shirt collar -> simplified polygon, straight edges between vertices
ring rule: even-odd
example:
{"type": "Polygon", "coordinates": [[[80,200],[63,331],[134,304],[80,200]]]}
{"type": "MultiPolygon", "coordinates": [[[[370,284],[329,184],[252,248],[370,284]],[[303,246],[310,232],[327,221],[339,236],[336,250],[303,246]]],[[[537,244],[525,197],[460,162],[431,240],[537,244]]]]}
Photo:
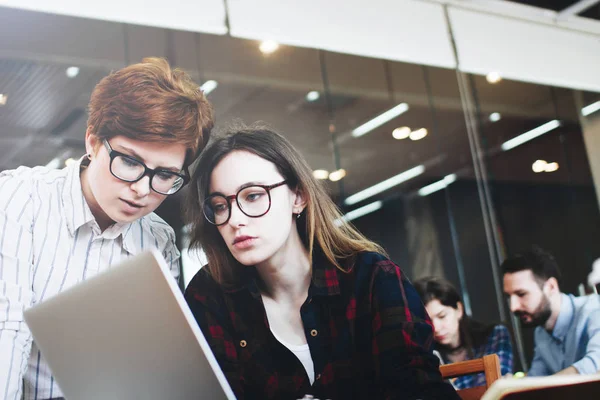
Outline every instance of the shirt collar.
{"type": "Polygon", "coordinates": [[[554,328],[552,334],[552,336],[562,341],[566,335],[571,324],[574,312],[574,306],[571,298],[565,294],[561,292],[561,304],[559,314],[554,328]]]}
{"type": "MultiPolygon", "coordinates": [[[[66,167],[66,179],[64,187],[62,191],[62,200],[66,223],[72,237],[78,229],[87,224],[91,224],[94,231],[100,236],[100,229],[85,199],[82,188],[82,184],[80,174],[82,169],[86,168],[89,164],[89,160],[85,155],[77,161],[66,167]]],[[[103,237],[110,239],[114,239],[131,228],[131,223],[115,223],[102,233],[103,237]]],[[[134,255],[133,249],[137,247],[130,244],[129,248],[133,251],[127,250],[134,255]]]]}

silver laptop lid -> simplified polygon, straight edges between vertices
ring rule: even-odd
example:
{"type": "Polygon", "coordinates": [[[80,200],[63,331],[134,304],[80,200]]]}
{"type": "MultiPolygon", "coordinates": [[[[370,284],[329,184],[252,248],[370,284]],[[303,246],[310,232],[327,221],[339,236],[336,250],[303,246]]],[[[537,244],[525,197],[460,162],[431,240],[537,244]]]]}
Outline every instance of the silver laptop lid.
{"type": "Polygon", "coordinates": [[[25,311],[25,318],[39,347],[67,400],[129,399],[236,399],[233,393],[160,253],[156,251],[150,251],[131,258],[110,270],[65,291],[25,311]]]}

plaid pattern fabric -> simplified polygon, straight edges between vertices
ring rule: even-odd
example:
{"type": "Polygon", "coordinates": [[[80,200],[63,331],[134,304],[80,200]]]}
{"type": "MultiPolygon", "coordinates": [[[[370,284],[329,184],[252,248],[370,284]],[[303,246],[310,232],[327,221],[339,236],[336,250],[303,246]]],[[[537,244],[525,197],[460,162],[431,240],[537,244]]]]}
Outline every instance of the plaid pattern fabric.
{"type": "MultiPolygon", "coordinates": [[[[508,329],[503,325],[497,325],[490,334],[486,343],[474,350],[474,358],[480,358],[486,355],[493,354],[497,354],[499,358],[501,369],[501,375],[512,373],[513,365],[513,354],[510,335],[508,329]]],[[[458,389],[470,388],[471,387],[482,386],[486,385],[485,374],[480,374],[465,376],[458,378],[453,382],[454,387],[458,389]]]]}
{"type": "Polygon", "coordinates": [[[311,386],[303,365],[294,354],[274,338],[270,330],[266,314],[257,285],[255,268],[248,268],[244,286],[231,290],[225,290],[216,283],[205,270],[200,270],[186,289],[185,298],[238,399],[300,399],[306,394],[322,399],[458,399],[454,389],[442,380],[439,371],[439,359],[432,353],[433,333],[432,324],[416,291],[397,266],[383,256],[373,253],[363,253],[358,256],[351,273],[343,273],[316,255],[313,264],[313,275],[307,299],[301,308],[301,316],[314,365],[315,383],[311,386]]]}

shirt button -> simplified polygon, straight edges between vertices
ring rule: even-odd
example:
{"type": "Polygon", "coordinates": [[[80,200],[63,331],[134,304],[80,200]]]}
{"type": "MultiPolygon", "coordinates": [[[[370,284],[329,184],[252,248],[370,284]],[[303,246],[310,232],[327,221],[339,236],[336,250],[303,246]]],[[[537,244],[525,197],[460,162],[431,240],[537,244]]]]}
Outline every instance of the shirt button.
{"type": "Polygon", "coordinates": [[[317,374],[316,379],[316,380],[320,380],[321,376],[321,374],[317,374]]]}
{"type": "Polygon", "coordinates": [[[312,329],[310,333],[312,337],[316,337],[318,335],[318,331],[316,329],[312,329]]]}
{"type": "Polygon", "coordinates": [[[245,340],[241,340],[240,342],[240,346],[243,348],[245,348],[247,346],[247,342],[245,340]]]}

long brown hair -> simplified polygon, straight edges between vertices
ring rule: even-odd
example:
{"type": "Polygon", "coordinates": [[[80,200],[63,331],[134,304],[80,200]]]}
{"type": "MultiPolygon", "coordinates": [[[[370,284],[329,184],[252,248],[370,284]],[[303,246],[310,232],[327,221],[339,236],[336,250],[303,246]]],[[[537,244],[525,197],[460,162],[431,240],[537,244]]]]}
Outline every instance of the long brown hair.
{"type": "Polygon", "coordinates": [[[340,211],[329,196],[320,182],[313,177],[312,170],[302,155],[281,135],[265,127],[256,126],[235,128],[215,138],[201,154],[194,172],[188,195],[185,214],[191,226],[191,239],[190,248],[203,248],[209,264],[205,267],[217,282],[225,286],[236,286],[240,281],[243,266],[237,262],[230,252],[216,227],[205,220],[203,212],[203,203],[208,194],[212,171],[225,156],[234,151],[247,151],[273,163],[286,181],[289,187],[302,193],[307,202],[305,210],[297,223],[299,234],[308,251],[311,263],[315,250],[319,249],[328,261],[344,272],[352,268],[354,259],[358,252],[369,251],[385,254],[384,250],[378,245],[366,238],[348,223],[342,220],[340,211]]]}
{"type": "MultiPolygon", "coordinates": [[[[458,304],[463,302],[462,301],[458,291],[454,285],[445,279],[438,277],[427,277],[416,280],[413,284],[425,305],[434,300],[438,300],[442,305],[458,309],[458,304]]],[[[459,334],[460,346],[466,348],[469,357],[473,357],[474,353],[474,349],[479,347],[485,343],[496,325],[484,324],[471,318],[465,313],[463,307],[463,315],[459,322],[459,334]]],[[[441,352],[443,357],[446,358],[447,349],[438,345],[437,348],[441,352]]]]}

